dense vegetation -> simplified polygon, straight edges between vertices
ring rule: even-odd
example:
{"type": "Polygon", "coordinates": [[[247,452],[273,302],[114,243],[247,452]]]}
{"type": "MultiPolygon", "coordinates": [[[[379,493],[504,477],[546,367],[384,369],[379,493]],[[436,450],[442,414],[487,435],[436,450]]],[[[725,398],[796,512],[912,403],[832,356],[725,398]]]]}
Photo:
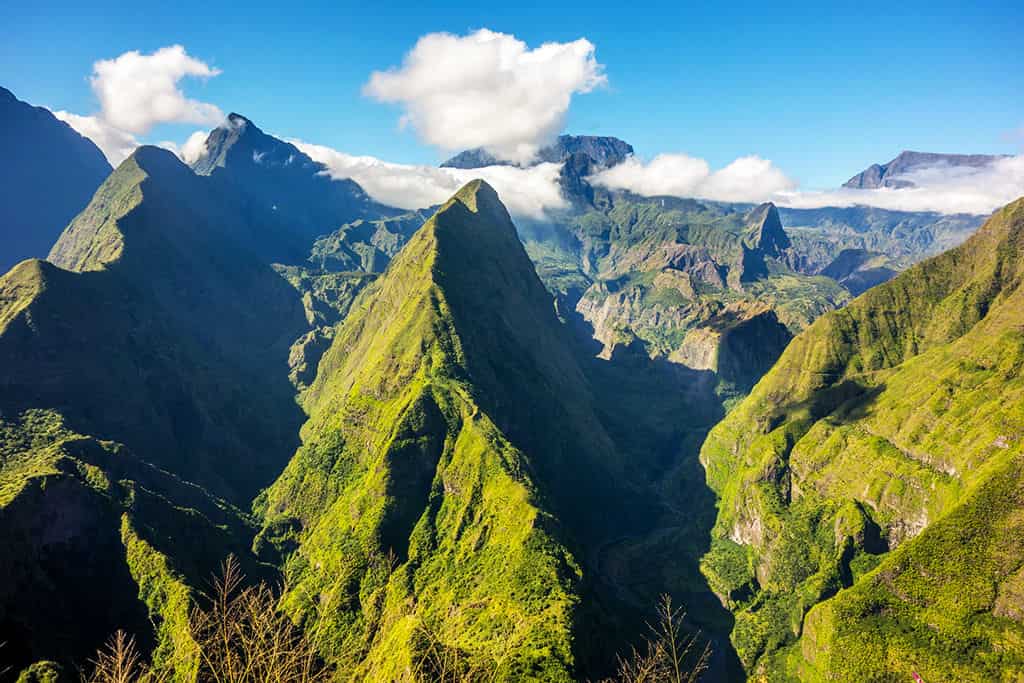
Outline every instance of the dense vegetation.
{"type": "Polygon", "coordinates": [[[862,681],[898,678],[916,670],[927,680],[1015,680],[1024,667],[1024,628],[1020,623],[1019,588],[1024,551],[1020,525],[1021,366],[1024,361],[1021,276],[1024,272],[1024,200],[1002,209],[965,245],[923,263],[822,319],[798,336],[753,393],[709,434],[701,456],[721,503],[713,549],[703,564],[710,583],[738,614],[732,641],[748,668],[781,679],[862,681]]]}
{"type": "Polygon", "coordinates": [[[405,213],[375,204],[353,181],[332,182],[309,157],[234,114],[207,141],[206,154],[190,169],[166,151],[142,147],[110,176],[55,243],[48,261],[25,260],[0,278],[0,594],[0,676],[50,681],[83,673],[95,680],[244,680],[255,669],[293,680],[542,680],[691,681],[762,677],[771,680],[886,680],[919,671],[926,680],[1015,680],[1024,669],[1021,414],[1023,204],[1008,206],[968,243],[880,285],[921,255],[965,235],[974,217],[922,217],[856,208],[812,213],[605,192],[586,183],[586,172],[627,152],[620,140],[574,138],[561,181],[571,208],[515,227],[492,188],[476,180],[435,211],[405,213]],[[211,589],[207,578],[228,555],[236,557],[211,589]]]}

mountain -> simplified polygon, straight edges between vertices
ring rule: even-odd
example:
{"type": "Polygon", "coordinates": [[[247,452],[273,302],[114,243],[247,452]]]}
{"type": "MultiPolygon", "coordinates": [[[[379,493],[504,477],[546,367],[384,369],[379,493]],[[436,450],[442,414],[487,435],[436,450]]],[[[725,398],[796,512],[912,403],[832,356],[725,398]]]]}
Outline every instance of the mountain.
{"type": "Polygon", "coordinates": [[[42,107],[34,107],[17,99],[10,91],[0,87],[0,155],[8,171],[0,188],[0,242],[4,244],[0,259],[0,272],[4,272],[22,259],[44,257],[69,220],[85,207],[92,195],[112,170],[102,153],[94,144],[42,107]]]}
{"type": "Polygon", "coordinates": [[[370,198],[357,183],[349,179],[332,179],[325,165],[313,160],[293,145],[266,134],[250,120],[239,114],[231,113],[223,124],[211,131],[205,143],[204,153],[190,165],[196,173],[230,186],[230,192],[244,198],[243,215],[251,220],[267,221],[266,215],[272,214],[285,229],[275,234],[265,236],[265,241],[255,245],[267,260],[288,264],[302,264],[308,257],[311,246],[315,240],[353,221],[398,215],[402,212],[379,204],[370,198]]]}
{"type": "MultiPolygon", "coordinates": [[[[693,598],[694,611],[711,621],[719,610],[696,572],[697,527],[706,514],[692,445],[715,419],[717,403],[704,373],[654,365],[648,358],[596,360],[581,352],[558,318],[508,215],[494,191],[480,180],[465,186],[417,231],[380,277],[358,296],[302,400],[310,419],[302,428],[303,442],[282,475],[254,505],[264,524],[255,546],[264,560],[283,558],[288,591],[282,603],[295,620],[306,623],[343,676],[388,681],[425,666],[428,680],[439,649],[494,680],[573,680],[605,671],[628,641],[621,633],[638,629],[665,582],[637,583],[616,573],[653,551],[671,558],[672,590],[693,598]],[[686,499],[692,514],[679,517],[675,503],[686,499]]],[[[727,650],[723,648],[719,670],[727,669],[727,650]]]]}
{"type": "Polygon", "coordinates": [[[196,175],[169,151],[141,146],[111,174],[53,247],[49,261],[25,260],[0,279],[0,533],[6,549],[0,570],[6,578],[0,597],[0,639],[18,646],[0,649],[0,664],[22,667],[38,659],[53,659],[70,666],[85,661],[116,627],[132,627],[162,665],[184,656],[179,628],[189,609],[188,596],[230,551],[244,558],[255,530],[240,508],[279,474],[295,446],[301,417],[287,373],[290,345],[309,328],[300,295],[258,255],[265,238],[286,226],[245,220],[244,201],[209,178],[196,175]]]}
{"type": "MultiPolygon", "coordinates": [[[[632,145],[613,137],[560,135],[556,142],[540,149],[536,157],[529,165],[541,163],[563,163],[573,155],[582,154],[599,167],[609,167],[618,164],[633,153],[632,145]]],[[[474,148],[460,153],[442,163],[441,167],[468,169],[497,165],[514,165],[507,161],[499,159],[483,148],[474,148]]]]}
{"type": "Polygon", "coordinates": [[[424,630],[474,661],[501,662],[494,674],[502,681],[528,676],[546,680],[570,680],[576,655],[573,631],[581,593],[580,560],[570,549],[574,542],[614,533],[631,518],[606,506],[626,495],[619,490],[623,464],[594,413],[590,389],[504,207],[487,184],[476,180],[459,191],[413,237],[380,278],[361,295],[326,355],[304,400],[310,419],[303,428],[303,444],[280,478],[256,504],[265,521],[258,548],[293,553],[285,566],[290,589],[283,602],[296,619],[310,619],[343,669],[364,678],[392,679],[422,659],[424,630]],[[330,595],[314,613],[303,595],[330,595]]]}
{"type": "Polygon", "coordinates": [[[575,207],[546,221],[520,221],[520,233],[547,286],[555,294],[560,315],[601,344],[601,356],[610,357],[620,345],[699,370],[725,369],[723,389],[729,394],[746,392],[775,360],[791,337],[821,314],[847,302],[849,294],[832,279],[799,272],[803,258],[793,247],[774,204],[765,204],[751,208],[664,197],[647,198],[598,190],[593,204],[587,208],[575,207]],[[760,345],[757,362],[740,372],[738,358],[751,359],[745,344],[760,345]]]}
{"type": "Polygon", "coordinates": [[[903,151],[887,164],[874,164],[845,182],[842,187],[858,189],[892,188],[896,189],[916,187],[914,181],[904,176],[921,170],[937,168],[950,170],[957,169],[976,169],[988,166],[998,160],[1006,157],[1002,155],[975,155],[928,153],[909,151],[903,151]]]}
{"type": "Polygon", "coordinates": [[[918,672],[924,680],[1011,680],[1024,676],[1024,593],[1020,590],[1024,566],[1024,473],[1020,436],[1024,431],[1019,405],[1024,386],[1019,370],[1024,360],[1024,199],[997,211],[964,245],[915,266],[885,284],[874,287],[841,310],[826,314],[793,340],[774,367],[708,437],[700,454],[720,504],[710,553],[703,560],[705,576],[736,617],[731,640],[751,675],[810,681],[897,680],[918,672]]]}

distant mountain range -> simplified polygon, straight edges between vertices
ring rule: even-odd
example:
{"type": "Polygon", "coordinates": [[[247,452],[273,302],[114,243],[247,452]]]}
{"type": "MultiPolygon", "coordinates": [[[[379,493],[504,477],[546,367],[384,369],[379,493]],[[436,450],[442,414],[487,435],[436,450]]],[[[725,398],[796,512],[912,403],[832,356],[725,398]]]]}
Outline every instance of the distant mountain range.
{"type": "Polygon", "coordinates": [[[895,189],[915,187],[915,183],[905,176],[911,173],[929,168],[955,169],[960,168],[976,169],[988,166],[998,160],[1007,157],[998,155],[973,155],[928,153],[909,151],[903,151],[895,158],[886,164],[874,164],[844,183],[842,187],[858,189],[890,188],[895,189]]]}
{"type": "Polygon", "coordinates": [[[21,260],[32,257],[43,258],[67,223],[83,208],[112,169],[97,146],[57,118],[47,109],[30,105],[17,99],[10,91],[0,87],[0,156],[6,169],[0,188],[0,272],[4,272],[21,260]]]}
{"type": "MultiPolygon", "coordinates": [[[[633,154],[633,147],[627,143],[614,137],[560,135],[556,142],[540,149],[531,164],[544,163],[562,163],[575,154],[585,155],[594,164],[601,167],[611,167],[633,154]]],[[[499,159],[482,147],[461,152],[441,164],[441,167],[468,169],[497,165],[513,165],[512,162],[499,159]]]]}

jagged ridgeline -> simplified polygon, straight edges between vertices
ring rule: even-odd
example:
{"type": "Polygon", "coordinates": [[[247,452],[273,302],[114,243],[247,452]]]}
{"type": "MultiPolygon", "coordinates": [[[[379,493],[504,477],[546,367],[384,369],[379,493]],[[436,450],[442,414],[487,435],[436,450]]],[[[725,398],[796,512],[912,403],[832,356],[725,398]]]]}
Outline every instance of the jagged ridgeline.
{"type": "Polygon", "coordinates": [[[623,466],[592,410],[590,392],[551,307],[551,299],[538,278],[496,193],[483,181],[473,181],[445,204],[415,235],[378,281],[361,295],[321,363],[319,373],[305,399],[310,418],[302,430],[303,444],[280,478],[257,503],[266,525],[256,545],[261,552],[294,551],[284,568],[290,586],[282,604],[324,641],[327,653],[355,676],[392,681],[419,667],[432,637],[463,653],[465,661],[493,667],[498,680],[569,680],[574,669],[574,629],[581,598],[581,568],[572,545],[608,535],[629,523],[628,493],[621,486],[623,466]]]}
{"type": "Polygon", "coordinates": [[[700,454],[720,502],[713,549],[703,562],[712,587],[737,614],[732,639],[749,672],[774,680],[835,681],[903,680],[916,671],[926,680],[1011,681],[1024,677],[1024,386],[1024,199],[1002,208],[964,245],[925,262],[871,290],[840,311],[827,314],[796,338],[751,394],[711,432],[700,454]]]}

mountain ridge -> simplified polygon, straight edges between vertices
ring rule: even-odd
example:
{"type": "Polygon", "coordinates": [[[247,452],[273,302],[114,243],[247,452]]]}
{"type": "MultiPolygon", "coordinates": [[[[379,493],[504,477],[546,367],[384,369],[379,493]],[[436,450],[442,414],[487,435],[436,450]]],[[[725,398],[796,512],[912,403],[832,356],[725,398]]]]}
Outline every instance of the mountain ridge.
{"type": "Polygon", "coordinates": [[[49,110],[20,101],[7,89],[0,87],[0,154],[11,171],[0,185],[0,239],[4,247],[0,255],[0,274],[24,258],[42,258],[68,222],[89,203],[91,196],[113,169],[95,144],[55,117],[49,110]]]}
{"type": "MultiPolygon", "coordinates": [[[[620,163],[633,153],[633,146],[617,138],[608,136],[587,136],[560,135],[555,142],[539,149],[536,157],[524,166],[531,166],[540,163],[562,163],[576,154],[582,154],[589,158],[597,167],[610,167],[620,163]]],[[[495,165],[521,165],[500,159],[481,147],[461,152],[440,164],[441,167],[469,169],[495,165]]]]}

